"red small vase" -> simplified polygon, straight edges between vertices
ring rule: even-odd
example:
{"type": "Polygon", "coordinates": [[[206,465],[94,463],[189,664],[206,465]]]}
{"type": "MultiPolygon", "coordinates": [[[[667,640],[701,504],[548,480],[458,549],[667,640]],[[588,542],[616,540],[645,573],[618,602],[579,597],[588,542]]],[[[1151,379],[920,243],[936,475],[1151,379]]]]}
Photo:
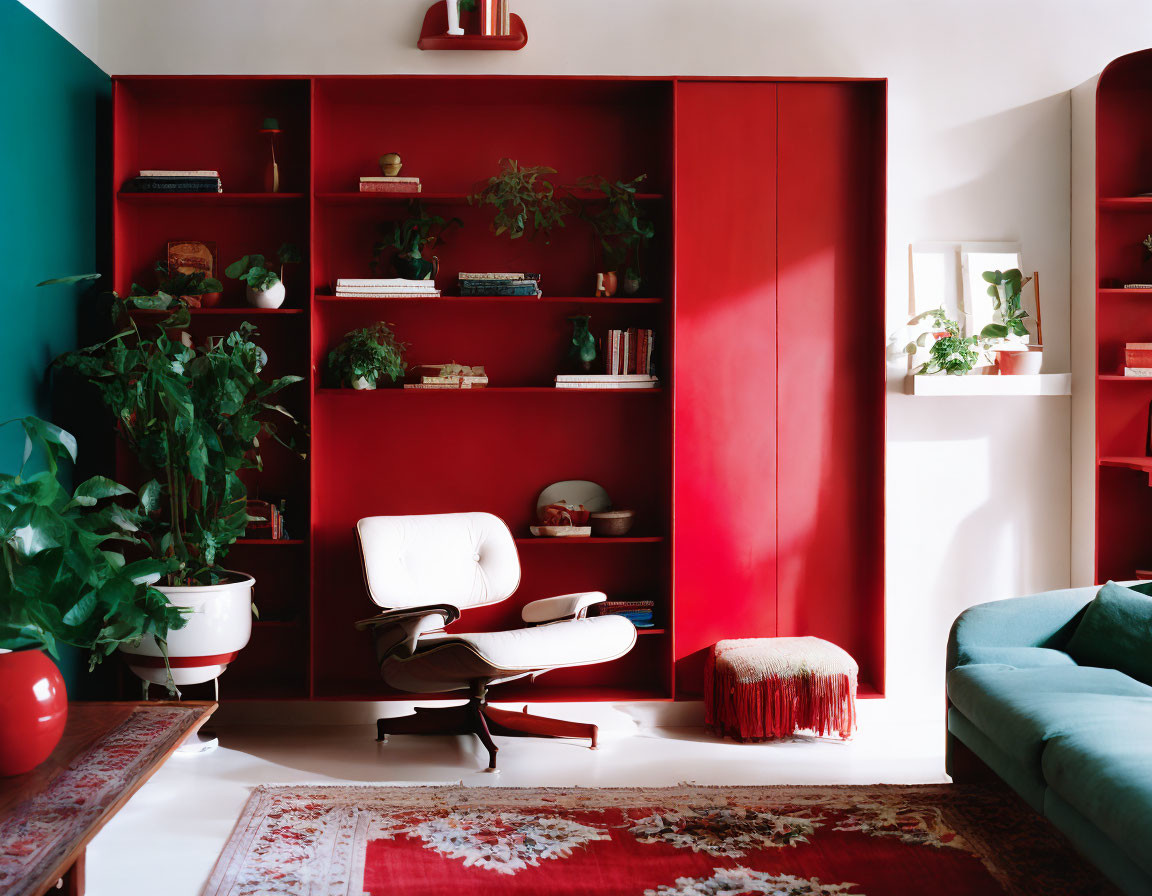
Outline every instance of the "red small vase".
{"type": "Polygon", "coordinates": [[[0,776],[10,776],[22,774],[36,767],[50,755],[62,736],[67,718],[68,704],[64,681],[56,665],[39,649],[0,653],[0,776]]]}

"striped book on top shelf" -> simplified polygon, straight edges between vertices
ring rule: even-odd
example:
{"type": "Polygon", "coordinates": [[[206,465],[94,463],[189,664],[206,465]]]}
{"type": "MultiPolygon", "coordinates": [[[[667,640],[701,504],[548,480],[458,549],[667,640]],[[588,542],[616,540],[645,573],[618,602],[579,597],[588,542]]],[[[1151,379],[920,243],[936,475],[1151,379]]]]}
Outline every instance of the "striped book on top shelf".
{"type": "Polygon", "coordinates": [[[336,280],[336,297],[373,298],[410,298],[439,297],[440,293],[433,280],[415,280],[400,278],[346,278],[336,280]]]}
{"type": "Polygon", "coordinates": [[[575,374],[571,375],[557,375],[555,379],[555,388],[560,389],[598,389],[635,390],[656,388],[659,382],[657,377],[652,375],[586,374],[575,374]]]}

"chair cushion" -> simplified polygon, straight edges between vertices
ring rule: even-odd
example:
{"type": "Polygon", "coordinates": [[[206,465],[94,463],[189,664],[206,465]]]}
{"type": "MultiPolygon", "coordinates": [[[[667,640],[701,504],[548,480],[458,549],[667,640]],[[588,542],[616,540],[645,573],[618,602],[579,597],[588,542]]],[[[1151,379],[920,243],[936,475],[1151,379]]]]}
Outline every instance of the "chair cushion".
{"type": "Polygon", "coordinates": [[[1148,874],[1152,874],[1152,758],[1149,745],[1152,741],[1152,697],[1127,698],[1125,714],[1094,730],[1087,728],[1053,738],[1044,750],[1042,768],[1050,788],[1105,834],[1148,874]]]}
{"type": "Polygon", "coordinates": [[[619,616],[602,616],[505,631],[474,633],[448,632],[424,636],[420,641],[418,655],[452,643],[459,643],[477,654],[495,670],[512,671],[536,671],[603,662],[615,659],[630,651],[636,640],[636,628],[631,622],[619,616]]]}
{"type": "Polygon", "coordinates": [[[1058,735],[1121,728],[1133,716],[1133,708],[1152,698],[1152,689],[1114,669],[1074,666],[1048,666],[1020,668],[1002,664],[979,664],[958,667],[949,673],[947,679],[948,696],[953,705],[993,742],[1013,758],[1032,767],[1038,767],[1045,743],[1058,735]]]}
{"type": "Polygon", "coordinates": [[[1021,647],[973,646],[966,649],[966,664],[1001,664],[1021,668],[1057,666],[1077,666],[1076,661],[1065,652],[1051,648],[1033,647],[1021,647]]]}
{"type": "Polygon", "coordinates": [[[1067,651],[1079,664],[1116,669],[1142,682],[1152,684],[1152,598],[1142,591],[1149,586],[1126,587],[1109,581],[1101,588],[1093,601],[1088,605],[1083,617],[1067,645],[1067,651]]]}

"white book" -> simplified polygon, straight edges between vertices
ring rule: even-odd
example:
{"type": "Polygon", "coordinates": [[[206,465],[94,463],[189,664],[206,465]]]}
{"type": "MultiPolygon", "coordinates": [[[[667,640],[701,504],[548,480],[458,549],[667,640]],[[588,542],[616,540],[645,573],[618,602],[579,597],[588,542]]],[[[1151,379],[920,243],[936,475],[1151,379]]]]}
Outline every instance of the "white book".
{"type": "Polygon", "coordinates": [[[364,294],[394,294],[398,293],[418,295],[430,294],[439,291],[433,286],[418,289],[401,287],[373,287],[351,286],[338,286],[336,291],[337,295],[348,292],[354,292],[364,294]]]}
{"type": "Polygon", "coordinates": [[[645,374],[630,374],[626,375],[616,374],[562,374],[555,377],[556,383],[630,383],[653,382],[658,378],[645,374]]]}
{"type": "Polygon", "coordinates": [[[336,282],[337,286],[378,287],[428,286],[434,281],[403,278],[338,278],[336,282]]]}
{"type": "Polygon", "coordinates": [[[362,183],[386,182],[393,183],[420,183],[420,177],[382,176],[363,176],[358,179],[362,183]]]}
{"type": "Polygon", "coordinates": [[[204,177],[219,178],[219,172],[215,170],[177,170],[155,169],[146,169],[139,172],[139,177],[153,177],[162,178],[185,177],[204,177]]]}
{"type": "Polygon", "coordinates": [[[1123,375],[1129,377],[1152,377],[1152,368],[1139,368],[1125,367],[1123,371],[1123,375]]]}
{"type": "Polygon", "coordinates": [[[399,299],[416,300],[428,298],[437,298],[441,297],[440,291],[429,293],[413,293],[409,292],[395,293],[382,293],[342,292],[336,294],[336,298],[365,299],[399,299]]]}
{"type": "Polygon", "coordinates": [[[555,383],[555,389],[584,389],[607,390],[642,390],[655,388],[657,384],[652,381],[645,383],[634,382],[630,383],[623,382],[619,383],[555,383]]]}

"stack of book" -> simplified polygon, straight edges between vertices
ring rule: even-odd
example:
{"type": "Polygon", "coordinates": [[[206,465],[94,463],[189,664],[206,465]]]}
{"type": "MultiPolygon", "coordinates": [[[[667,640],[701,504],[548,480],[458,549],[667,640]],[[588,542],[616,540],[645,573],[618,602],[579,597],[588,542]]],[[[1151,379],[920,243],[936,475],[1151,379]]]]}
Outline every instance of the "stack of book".
{"type": "Polygon", "coordinates": [[[614,375],[645,375],[654,373],[655,368],[653,363],[654,333],[651,329],[641,329],[632,328],[625,330],[610,330],[603,345],[606,365],[606,373],[614,375]]]}
{"type": "Polygon", "coordinates": [[[440,293],[433,280],[414,280],[399,278],[363,278],[361,279],[337,279],[335,295],[339,297],[358,298],[416,298],[439,297],[440,293]]]}
{"type": "Polygon", "coordinates": [[[589,614],[598,616],[609,615],[620,615],[630,620],[639,629],[650,628],[654,627],[654,600],[622,600],[620,601],[604,601],[589,608],[589,614]]]}
{"type": "Polygon", "coordinates": [[[1130,377],[1152,377],[1152,343],[1125,343],[1125,360],[1124,375],[1130,377]]]}
{"type": "Polygon", "coordinates": [[[454,389],[479,389],[488,386],[488,378],[482,366],[465,367],[454,364],[450,365],[421,365],[430,369],[434,372],[422,376],[420,383],[409,383],[404,385],[404,389],[431,390],[454,389]]]}
{"type": "Polygon", "coordinates": [[[494,273],[466,273],[462,272],[458,274],[459,294],[466,297],[488,296],[541,296],[540,283],[541,277],[539,273],[512,272],[494,273]]]}
{"type": "Polygon", "coordinates": [[[122,192],[147,193],[189,192],[200,193],[222,193],[222,186],[218,170],[167,170],[147,169],[139,171],[139,176],[128,180],[122,187],[122,192]]]}
{"type": "Polygon", "coordinates": [[[359,178],[359,191],[363,193],[422,193],[422,186],[419,177],[383,176],[369,176],[359,178]]]}
{"type": "Polygon", "coordinates": [[[509,0],[480,0],[479,8],[480,28],[481,34],[487,36],[508,36],[511,32],[509,0]]]}
{"type": "Polygon", "coordinates": [[[254,499],[248,499],[247,504],[247,513],[252,521],[246,526],[245,537],[250,539],[281,540],[288,538],[284,523],[284,499],[279,506],[273,502],[254,499]]]}
{"type": "Polygon", "coordinates": [[[555,377],[555,385],[557,389],[612,389],[620,390],[643,389],[654,389],[659,385],[657,376],[632,374],[626,375],[574,374],[570,375],[562,374],[555,377]]]}

